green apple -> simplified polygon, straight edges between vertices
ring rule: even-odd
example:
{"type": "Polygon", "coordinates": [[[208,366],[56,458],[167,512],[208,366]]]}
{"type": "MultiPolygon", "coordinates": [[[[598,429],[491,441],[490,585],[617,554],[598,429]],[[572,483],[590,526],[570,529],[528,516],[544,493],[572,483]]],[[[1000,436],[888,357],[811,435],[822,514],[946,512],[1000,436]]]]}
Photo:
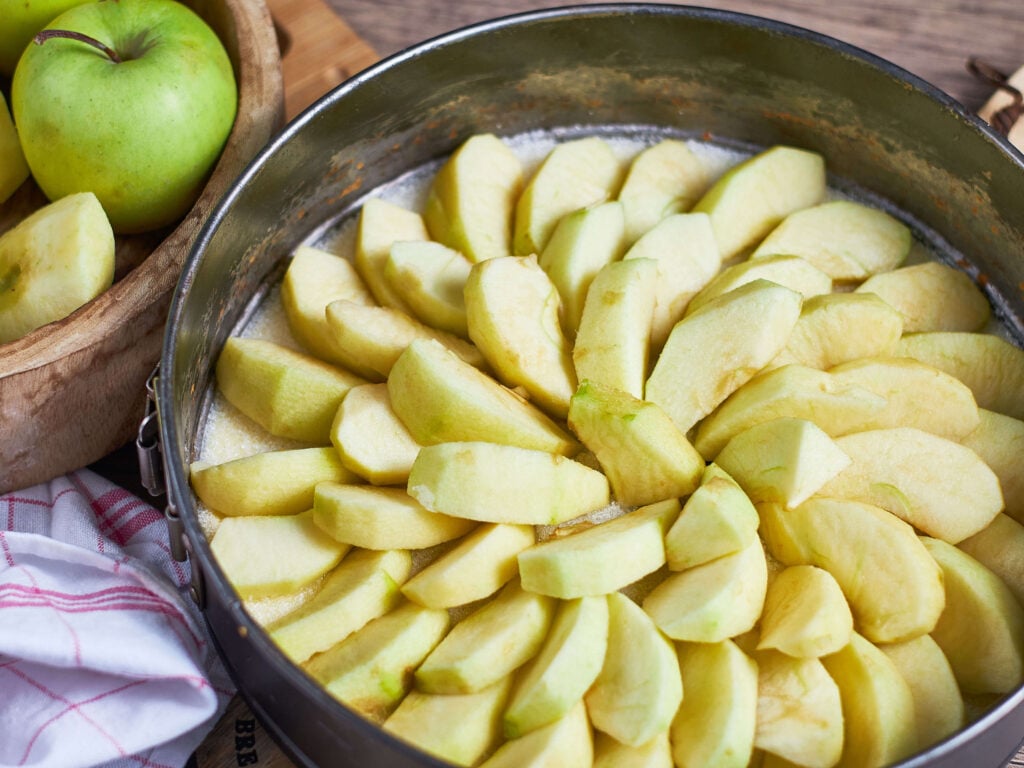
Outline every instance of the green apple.
{"type": "Polygon", "coordinates": [[[5,96],[0,92],[0,204],[6,201],[22,184],[29,177],[29,169],[23,153],[17,131],[12,120],[5,96]]]}
{"type": "MultiPolygon", "coordinates": [[[[337,410],[331,429],[331,442],[339,455],[341,463],[351,472],[375,485],[393,485],[404,484],[420,447],[391,408],[386,383],[356,385],[348,393],[337,410]]],[[[350,480],[339,480],[336,482],[353,482],[350,480]]]]}
{"type": "Polygon", "coordinates": [[[112,284],[115,264],[115,243],[110,224],[96,197],[90,192],[81,192],[42,207],[0,236],[0,344],[19,338],[39,327],[63,318],[98,295],[112,284]]]}
{"type": "Polygon", "coordinates": [[[13,74],[19,59],[35,34],[64,11],[90,0],[22,0],[5,4],[3,8],[4,22],[0,29],[0,73],[9,77],[13,74]]]}
{"type": "Polygon", "coordinates": [[[664,139],[640,151],[631,162],[617,199],[622,204],[625,216],[627,242],[632,244],[661,220],[670,215],[687,211],[708,186],[708,174],[703,162],[689,147],[686,142],[675,139],[664,139]]]}
{"type": "Polygon", "coordinates": [[[425,222],[420,214],[380,198],[370,198],[361,206],[357,227],[354,260],[356,268],[379,304],[411,314],[411,309],[391,284],[386,275],[386,266],[393,243],[408,241],[424,241],[430,239],[425,222]]]}
{"type": "Polygon", "coordinates": [[[1024,421],[979,407],[979,426],[961,441],[963,445],[976,452],[997,475],[1002,489],[1005,503],[1004,512],[1024,525],[1024,421]]]}
{"type": "Polygon", "coordinates": [[[808,261],[797,256],[783,255],[776,255],[755,260],[749,260],[734,264],[722,270],[689,301],[686,310],[686,315],[695,311],[712,299],[756,279],[766,279],[798,292],[806,299],[816,296],[829,294],[832,289],[832,279],[808,261]]]}
{"type": "Polygon", "coordinates": [[[848,643],[853,629],[853,617],[848,603],[837,580],[827,570],[809,565],[796,565],[782,569],[769,584],[762,616],[758,649],[774,649],[793,657],[802,658],[819,657],[839,650],[848,643]]]}
{"type": "Polygon", "coordinates": [[[194,203],[228,138],[235,119],[238,95],[231,62],[215,32],[189,7],[171,0],[110,0],[75,6],[51,21],[40,36],[53,35],[25,50],[15,71],[12,86],[12,109],[28,164],[38,185],[52,201],[76,192],[91,191],[97,195],[117,233],[134,233],[165,226],[181,218],[194,203]],[[59,35],[72,32],[74,40],[59,35]]]}

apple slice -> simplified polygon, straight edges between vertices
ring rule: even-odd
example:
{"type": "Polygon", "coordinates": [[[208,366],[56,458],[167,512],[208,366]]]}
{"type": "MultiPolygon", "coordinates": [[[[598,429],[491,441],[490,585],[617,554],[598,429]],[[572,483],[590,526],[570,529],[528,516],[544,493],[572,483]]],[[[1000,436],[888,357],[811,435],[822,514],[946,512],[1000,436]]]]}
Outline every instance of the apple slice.
{"type": "Polygon", "coordinates": [[[841,764],[855,766],[881,766],[896,763],[914,752],[919,746],[916,727],[913,695],[908,685],[892,661],[869,641],[854,632],[849,644],[836,653],[823,657],[822,661],[839,689],[844,720],[844,743],[841,764]]]}
{"type": "Polygon", "coordinates": [[[400,310],[388,307],[369,306],[346,300],[339,300],[327,305],[326,318],[338,355],[342,357],[344,366],[371,381],[384,381],[399,356],[412,341],[419,339],[436,340],[451,350],[463,360],[474,367],[483,368],[485,364],[483,356],[477,348],[462,338],[427,326],[400,310]]]}
{"type": "Polygon", "coordinates": [[[704,459],[677,428],[669,417],[657,404],[638,399],[624,392],[597,383],[583,381],[570,401],[568,424],[588,449],[595,455],[611,486],[615,499],[625,507],[649,504],[666,499],[688,496],[698,485],[705,466],[704,459]]]}
{"type": "Polygon", "coordinates": [[[832,368],[829,372],[835,381],[866,389],[884,398],[886,406],[864,420],[858,431],[897,427],[913,427],[958,442],[976,429],[980,421],[977,405],[969,388],[957,379],[937,369],[909,358],[865,358],[848,362],[832,368]]]}
{"type": "Polygon", "coordinates": [[[434,175],[424,208],[424,217],[428,230],[434,239],[464,254],[473,263],[494,257],[511,255],[512,224],[515,205],[522,191],[523,179],[522,163],[500,138],[492,134],[476,134],[465,140],[434,175]]]}
{"type": "Polygon", "coordinates": [[[408,493],[426,508],[444,514],[478,521],[532,525],[555,525],[607,506],[611,498],[607,478],[597,470],[557,454],[488,442],[453,442],[427,446],[421,449],[413,465],[408,482],[408,493]]]}
{"type": "Polygon", "coordinates": [[[385,265],[385,275],[397,294],[402,298],[421,322],[436,329],[468,339],[468,333],[463,291],[472,264],[461,253],[431,241],[395,242],[385,265]]]}
{"type": "Polygon", "coordinates": [[[506,742],[479,768],[541,768],[545,766],[564,768],[591,768],[593,760],[593,736],[584,706],[580,701],[557,721],[536,729],[521,737],[506,742]]]}
{"type": "Polygon", "coordinates": [[[513,253],[521,256],[538,255],[542,252],[560,219],[567,214],[612,199],[618,190],[622,173],[619,160],[606,141],[597,136],[566,141],[555,146],[544,159],[525,187],[516,204],[513,233],[513,253]]]}
{"type": "Polygon", "coordinates": [[[453,627],[451,631],[416,671],[415,677],[417,688],[428,693],[441,694],[471,693],[482,690],[508,676],[538,653],[550,627],[557,605],[555,599],[525,591],[513,580],[492,600],[487,602],[453,627]]]}
{"type": "Polygon", "coordinates": [[[1024,525],[1005,514],[1001,513],[983,530],[960,542],[958,547],[998,576],[1006,585],[1014,595],[1019,603],[1024,607],[1024,525]]]}
{"type": "Polygon", "coordinates": [[[755,508],[738,484],[723,469],[711,463],[704,470],[699,487],[687,499],[679,515],[665,536],[666,561],[670,570],[681,571],[742,550],[756,541],[759,518],[755,508]]]}
{"type": "Polygon", "coordinates": [[[319,482],[331,481],[341,483],[355,482],[356,478],[342,463],[336,451],[331,446],[288,450],[270,451],[213,465],[193,463],[190,470],[190,481],[200,501],[221,516],[274,515],[297,514],[313,507],[314,486],[319,482]]]}
{"type": "Polygon", "coordinates": [[[485,440],[566,455],[574,455],[579,449],[579,443],[541,411],[488,376],[463,361],[438,342],[417,340],[411,343],[394,364],[387,381],[392,407],[415,440],[423,445],[457,441],[485,440]]]}
{"type": "Polygon", "coordinates": [[[833,437],[860,430],[871,417],[884,410],[887,404],[884,394],[875,392],[856,381],[844,382],[828,372],[798,364],[791,364],[760,373],[734,392],[698,425],[693,445],[705,457],[714,459],[733,437],[746,430],[777,418],[795,418],[811,421],[827,434],[833,437]]]}
{"type": "Polygon", "coordinates": [[[708,174],[703,162],[689,147],[685,141],[673,139],[663,139],[639,152],[632,160],[618,195],[618,201],[622,204],[625,216],[627,242],[633,243],[665,217],[689,210],[709,184],[708,174]]]}
{"type": "Polygon", "coordinates": [[[788,507],[797,506],[813,495],[850,465],[851,461],[839,444],[811,421],[793,418],[778,418],[755,425],[741,432],[731,439],[716,457],[717,465],[734,479],[753,502],[776,501],[788,507]]]}
{"type": "Polygon", "coordinates": [[[880,649],[893,663],[910,688],[913,697],[916,727],[919,748],[923,749],[944,739],[960,729],[965,724],[965,704],[951,667],[942,650],[930,635],[922,635],[916,638],[900,643],[881,645],[880,649]]]}
{"type": "Polygon", "coordinates": [[[764,550],[759,539],[742,550],[681,572],[671,574],[643,600],[643,608],[665,634],[674,639],[705,643],[716,643],[743,633],[753,628],[762,612],[767,586],[768,573],[764,550]]]}
{"type": "Polygon", "coordinates": [[[304,668],[332,696],[377,724],[383,723],[412,688],[414,671],[445,636],[450,626],[448,611],[427,609],[411,603],[404,603],[389,613],[374,619],[339,643],[305,663],[304,668]]]}
{"type": "Polygon", "coordinates": [[[375,300],[348,259],[323,250],[307,246],[299,246],[294,252],[281,284],[281,302],[290,330],[297,341],[314,355],[328,362],[344,365],[345,358],[337,349],[325,315],[326,306],[334,301],[344,299],[367,305],[375,305],[375,300]]]}
{"type": "Polygon", "coordinates": [[[488,597],[496,592],[518,574],[517,555],[534,544],[537,535],[531,525],[480,524],[452,548],[421,570],[403,586],[403,592],[408,598],[425,606],[435,608],[455,607],[488,597]]]}
{"type": "Polygon", "coordinates": [[[979,427],[960,441],[964,446],[976,452],[997,475],[1004,497],[1004,512],[1024,525],[1024,421],[991,411],[979,408],[979,427]]]}
{"type": "Polygon", "coordinates": [[[22,184],[29,177],[30,173],[4,94],[0,93],[0,204],[6,201],[22,184]]]}
{"type": "Polygon", "coordinates": [[[757,247],[751,258],[780,254],[796,255],[806,259],[837,281],[861,281],[873,275],[895,269],[907,259],[912,243],[912,235],[908,227],[885,211],[849,200],[834,200],[790,213],[757,247]]]}
{"type": "Polygon", "coordinates": [[[716,181],[694,206],[693,210],[709,213],[723,261],[730,259],[759,241],[791,213],[820,203],[826,195],[826,177],[824,159],[817,153],[780,145],[766,150],[732,167],[716,181]]]}
{"type": "Polygon", "coordinates": [[[589,380],[595,383],[619,389],[635,397],[642,397],[648,369],[649,348],[656,292],[657,264],[654,260],[636,258],[608,264],[597,273],[588,290],[572,352],[574,367],[579,381],[589,380]]]}
{"type": "Polygon", "coordinates": [[[425,509],[402,489],[333,483],[320,483],[315,490],[313,517],[320,529],[337,541],[354,546],[378,550],[403,549],[420,549],[433,546],[462,536],[474,527],[471,521],[441,514],[425,509]]]}
{"type": "Polygon", "coordinates": [[[601,672],[585,695],[585,704],[594,727],[633,747],[641,747],[667,731],[684,696],[675,648],[639,606],[621,593],[613,592],[607,595],[609,618],[607,648],[601,672]]]}
{"type": "Polygon", "coordinates": [[[331,427],[339,405],[351,388],[366,382],[354,374],[313,357],[269,341],[255,338],[231,337],[226,340],[216,363],[216,381],[219,390],[232,405],[273,435],[322,446],[329,446],[331,427]]]}
{"type": "Polygon", "coordinates": [[[957,443],[911,427],[864,431],[836,438],[836,446],[851,458],[851,463],[820,489],[821,495],[862,501],[884,508],[927,534],[954,544],[985,528],[1003,508],[1003,499],[997,476],[973,451],[957,443]]]}
{"type": "Polygon", "coordinates": [[[692,313],[712,299],[756,279],[765,279],[791,289],[801,294],[805,300],[816,296],[830,293],[832,289],[832,279],[808,261],[800,257],[780,254],[759,259],[743,261],[725,268],[694,296],[687,306],[686,314],[692,313]]]}
{"type": "Polygon", "coordinates": [[[596,732],[594,740],[594,755],[593,768],[673,768],[671,745],[667,731],[660,734],[645,744],[638,747],[623,744],[607,734],[596,732]]]}
{"type": "Polygon", "coordinates": [[[634,243],[625,255],[624,259],[649,258],[655,260],[658,266],[658,279],[655,286],[655,304],[651,334],[651,348],[661,349],[676,322],[682,318],[690,301],[718,273],[722,261],[710,219],[706,213],[672,214],[663,219],[634,243]]]}
{"type": "Polygon", "coordinates": [[[814,658],[836,652],[848,643],[853,629],[853,618],[850,608],[838,582],[827,570],[809,565],[796,565],[782,569],[769,584],[762,617],[758,650],[773,649],[797,658],[814,658]]]}
{"type": "Polygon", "coordinates": [[[211,550],[228,580],[243,599],[257,599],[294,593],[309,585],[335,567],[349,550],[349,546],[336,541],[325,534],[314,522],[312,509],[296,515],[237,517],[222,519],[211,541],[211,550]]]}
{"type": "Polygon", "coordinates": [[[994,411],[1019,419],[1024,419],[1024,399],[1020,396],[1024,388],[1024,351],[997,335],[985,333],[949,332],[937,331],[906,335],[900,340],[895,354],[916,359],[941,370],[961,380],[972,390],[979,407],[994,411]]]}
{"type": "Polygon", "coordinates": [[[812,768],[830,768],[839,762],[844,746],[844,721],[839,689],[818,658],[794,658],[776,651],[758,651],[754,657],[758,667],[757,720],[754,747],[779,756],[797,765],[812,768]]]}
{"type": "Polygon", "coordinates": [[[428,240],[429,236],[424,220],[419,214],[380,198],[369,198],[360,209],[357,228],[354,259],[354,264],[372,294],[382,306],[393,308],[409,314],[411,310],[392,287],[385,274],[385,266],[394,242],[428,240]]]}
{"type": "Polygon", "coordinates": [[[577,383],[569,343],[562,332],[559,319],[559,294],[555,286],[533,257],[500,257],[473,265],[464,290],[469,335],[503,383],[510,387],[522,387],[539,407],[554,416],[564,418],[577,383]]]}
{"type": "Polygon", "coordinates": [[[931,635],[945,654],[964,694],[1007,693],[1020,685],[1024,679],[1024,610],[1008,587],[991,571],[968,554],[945,542],[929,537],[922,537],[924,545],[943,571],[947,603],[931,635]]]}
{"type": "MultiPolygon", "coordinates": [[[[113,231],[102,206],[91,192],[70,195],[36,210],[0,236],[0,344],[22,337],[37,328],[67,316],[109,288],[113,281],[115,264],[113,231]]],[[[5,163],[2,173],[8,172],[5,163]]]]}
{"type": "Polygon", "coordinates": [[[405,581],[411,571],[412,560],[408,550],[380,551],[360,550],[350,552],[335,569],[326,576],[321,587],[312,598],[267,627],[272,639],[293,662],[300,663],[340,642],[370,621],[389,612],[401,602],[400,584],[405,581]]]}
{"type": "Polygon", "coordinates": [[[645,399],[661,405],[684,435],[697,422],[709,414],[734,391],[747,382],[783,348],[799,316],[802,299],[800,294],[766,280],[756,280],[719,297],[679,322],[672,331],[646,383],[645,399]],[[715,350],[716,354],[709,358],[707,350],[715,350]]]}
{"type": "Polygon", "coordinates": [[[932,631],[943,609],[945,596],[941,571],[920,542],[911,526],[880,508],[852,500],[815,497],[792,509],[786,510],[771,504],[759,505],[762,534],[771,555],[786,565],[814,565],[829,572],[840,586],[853,614],[857,631],[876,642],[898,642],[932,631]]]}
{"type": "Polygon", "coordinates": [[[770,364],[772,368],[795,363],[824,370],[849,361],[867,357],[885,356],[894,354],[903,329],[903,322],[901,314],[872,293],[833,293],[811,297],[805,301],[800,316],[784,348],[770,364]]]}
{"type": "Polygon", "coordinates": [[[605,594],[626,587],[665,564],[664,534],[679,512],[680,504],[673,498],[644,507],[569,535],[551,538],[522,551],[517,555],[523,589],[564,599],[605,594]]]}
{"type": "Polygon", "coordinates": [[[669,730],[675,766],[721,766],[725,768],[746,768],[752,756],[756,724],[758,671],[756,663],[731,640],[716,643],[686,643],[678,646],[680,672],[685,697],[669,730]]]}
{"type": "MultiPolygon", "coordinates": [[[[330,437],[342,464],[352,475],[357,475],[375,485],[389,485],[404,484],[420,447],[391,407],[386,383],[356,385],[348,393],[339,407],[332,425],[330,437]]],[[[339,479],[335,482],[354,483],[352,479],[339,479]]]]}
{"type": "Polygon", "coordinates": [[[991,317],[991,309],[985,295],[966,273],[936,261],[928,261],[874,275],[857,287],[856,292],[873,293],[898,310],[904,317],[904,333],[935,331],[960,331],[967,332],[982,331],[991,317]]]}
{"type": "Polygon", "coordinates": [[[583,696],[600,673],[607,646],[609,618],[608,602],[604,596],[577,598],[560,604],[548,634],[537,656],[525,666],[517,676],[503,719],[505,736],[510,739],[517,739],[537,729],[555,722],[567,715],[578,705],[582,705],[583,696]]]}
{"type": "Polygon", "coordinates": [[[437,695],[412,690],[382,725],[382,729],[427,753],[458,766],[474,766],[502,742],[501,716],[507,698],[511,680],[505,679],[477,692],[459,694],[437,695]],[[459,724],[456,728],[451,727],[453,723],[459,724]]]}

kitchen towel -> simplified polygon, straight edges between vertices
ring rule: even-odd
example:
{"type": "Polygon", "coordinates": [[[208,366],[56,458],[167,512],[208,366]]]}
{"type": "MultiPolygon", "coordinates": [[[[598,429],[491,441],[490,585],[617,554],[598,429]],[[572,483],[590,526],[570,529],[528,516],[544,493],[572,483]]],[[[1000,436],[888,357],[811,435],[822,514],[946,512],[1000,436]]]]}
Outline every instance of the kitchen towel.
{"type": "Polygon", "coordinates": [[[163,515],[158,510],[85,468],[41,485],[0,497],[0,766],[145,768],[181,768],[223,712],[235,690],[212,645],[199,610],[187,596],[188,566],[171,558],[163,515]]]}

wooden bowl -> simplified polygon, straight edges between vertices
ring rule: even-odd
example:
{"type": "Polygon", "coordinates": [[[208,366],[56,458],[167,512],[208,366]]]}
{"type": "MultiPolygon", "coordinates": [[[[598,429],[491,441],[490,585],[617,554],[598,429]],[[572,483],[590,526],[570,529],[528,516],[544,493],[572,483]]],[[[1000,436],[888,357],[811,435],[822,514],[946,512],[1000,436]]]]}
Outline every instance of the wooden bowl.
{"type": "MultiPolygon", "coordinates": [[[[0,346],[0,494],[44,481],[97,460],[132,439],[145,409],[147,378],[159,361],[167,310],[183,264],[204,219],[246,164],[284,123],[284,101],[279,51],[272,20],[264,3],[247,0],[183,0],[210,24],[221,38],[234,65],[239,91],[237,118],[223,152],[196,204],[177,225],[152,233],[117,238],[115,282],[111,288],[64,319],[42,327],[20,339],[0,346]]],[[[0,233],[48,201],[30,179],[0,209],[0,233]]]]}

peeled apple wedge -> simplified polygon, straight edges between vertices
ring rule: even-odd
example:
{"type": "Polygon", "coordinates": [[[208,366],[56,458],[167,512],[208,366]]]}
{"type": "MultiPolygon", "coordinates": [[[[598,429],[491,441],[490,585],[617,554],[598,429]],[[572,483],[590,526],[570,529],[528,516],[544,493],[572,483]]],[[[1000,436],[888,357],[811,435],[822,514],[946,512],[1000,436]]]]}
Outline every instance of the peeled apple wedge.
{"type": "Polygon", "coordinates": [[[927,534],[954,544],[985,528],[1003,508],[1003,499],[997,476],[973,451],[957,443],[911,427],[863,431],[836,438],[835,443],[851,460],[850,464],[825,484],[819,491],[821,495],[861,501],[883,508],[927,534]]]}
{"type": "Polygon", "coordinates": [[[667,499],[689,496],[697,486],[704,469],[704,459],[677,428],[667,414],[657,405],[612,388],[584,380],[570,400],[567,423],[586,447],[595,455],[611,486],[615,499],[624,506],[644,505],[667,499]]]}
{"type": "Polygon", "coordinates": [[[1024,418],[1024,351],[999,336],[986,333],[950,332],[937,331],[906,335],[899,342],[895,354],[913,358],[944,371],[965,383],[973,392],[978,406],[1019,419],[1024,418]]]}
{"type": "Polygon", "coordinates": [[[520,737],[507,741],[489,758],[479,768],[590,768],[593,760],[593,736],[584,706],[580,701],[557,721],[536,729],[520,737]]]}
{"type": "Polygon", "coordinates": [[[699,486],[686,500],[680,513],[665,536],[666,561],[670,570],[681,571],[742,550],[756,541],[759,519],[756,509],[742,489],[724,470],[712,463],[705,468],[699,486]]]}
{"type": "Polygon", "coordinates": [[[611,201],[570,213],[559,220],[547,244],[539,256],[538,262],[558,291],[561,298],[561,322],[568,335],[572,336],[578,328],[589,286],[598,272],[605,266],[620,259],[626,250],[624,217],[621,203],[611,201]]]}
{"type": "Polygon", "coordinates": [[[22,184],[29,176],[30,172],[4,95],[0,93],[0,204],[6,201],[22,184]]]}
{"type": "Polygon", "coordinates": [[[790,213],[758,246],[750,258],[757,258],[778,254],[796,255],[806,259],[837,281],[859,281],[879,273],[893,270],[906,260],[912,244],[912,235],[908,227],[884,211],[854,201],[835,200],[790,213]]]}
{"type": "Polygon", "coordinates": [[[556,454],[487,442],[455,442],[427,446],[421,449],[410,472],[407,491],[427,509],[456,517],[479,521],[531,525],[555,525],[605,507],[611,501],[607,477],[583,464],[556,454]]]}
{"type": "Polygon", "coordinates": [[[606,652],[610,609],[604,595],[561,602],[544,643],[536,657],[525,666],[517,676],[503,719],[505,737],[515,739],[561,719],[582,703],[584,695],[599,675],[606,652]]]}
{"type": "Polygon", "coordinates": [[[593,768],[672,768],[672,753],[667,731],[638,747],[633,747],[622,743],[602,732],[596,732],[594,739],[594,755],[593,768]]]}
{"type": "Polygon", "coordinates": [[[722,270],[702,289],[693,297],[687,306],[686,315],[694,311],[712,299],[756,279],[765,279],[784,286],[800,293],[805,299],[824,294],[829,294],[832,289],[832,279],[808,261],[797,256],[780,254],[755,260],[751,259],[730,266],[722,270]]]}
{"type": "Polygon", "coordinates": [[[758,670],[755,661],[748,656],[730,639],[715,643],[685,643],[678,646],[679,665],[685,697],[669,730],[673,757],[676,768],[703,768],[708,765],[723,768],[745,768],[751,759],[756,726],[758,670]]]}
{"type": "MultiPolygon", "coordinates": [[[[709,214],[723,260],[728,260],[760,241],[791,213],[818,204],[824,199],[826,191],[825,160],[817,153],[786,146],[776,146],[757,154],[726,171],[699,200],[692,210],[709,214]]],[[[791,253],[777,250],[773,253],[791,253]]]]}
{"type": "Polygon", "coordinates": [[[490,596],[515,577],[518,571],[517,555],[535,543],[536,535],[532,526],[483,523],[478,526],[442,555],[421,570],[403,586],[403,593],[412,600],[427,607],[445,608],[463,605],[490,596]]]}
{"type": "Polygon", "coordinates": [[[244,414],[272,434],[311,444],[325,446],[330,445],[330,431],[338,406],[352,387],[365,383],[364,379],[336,366],[272,342],[255,338],[231,337],[226,340],[216,364],[216,380],[218,388],[227,400],[244,414]]]}
{"type": "Polygon", "coordinates": [[[1020,685],[1024,677],[1024,608],[1017,602],[1009,588],[992,572],[968,554],[945,542],[928,537],[922,537],[924,545],[942,569],[946,593],[946,606],[931,635],[946,655],[962,691],[966,694],[991,693],[1005,693],[1020,685]]]}
{"type": "Polygon", "coordinates": [[[678,499],[672,498],[633,511],[569,535],[551,538],[522,551],[518,554],[519,571],[524,589],[564,599],[569,599],[589,595],[601,595],[621,589],[661,567],[665,562],[664,534],[680,510],[678,499]]]}
{"type": "Polygon", "coordinates": [[[479,691],[510,675],[537,654],[543,644],[557,607],[557,601],[552,598],[525,591],[514,581],[506,585],[495,599],[484,604],[457,624],[416,670],[415,677],[417,687],[424,692],[440,694],[467,693],[479,691]]]}
{"type": "Polygon", "coordinates": [[[502,382],[509,387],[521,386],[541,409],[563,419],[577,384],[569,343],[562,332],[559,319],[560,298],[556,287],[533,257],[499,257],[480,262],[471,269],[464,291],[469,336],[502,382]]]}
{"type": "Polygon", "coordinates": [[[372,305],[376,302],[350,261],[344,257],[319,249],[301,245],[294,252],[281,284],[281,302],[292,334],[300,344],[316,356],[328,362],[344,364],[345,357],[337,350],[325,316],[326,306],[334,301],[344,299],[366,305],[372,305]]]}
{"type": "Polygon", "coordinates": [[[785,509],[775,504],[760,505],[761,531],[770,554],[785,565],[814,565],[829,572],[840,586],[853,614],[857,631],[875,642],[898,642],[929,632],[935,627],[946,601],[941,570],[908,524],[878,507],[846,499],[815,497],[792,509],[785,509]]]}
{"type": "Polygon", "coordinates": [[[405,302],[418,320],[436,329],[468,339],[468,334],[463,290],[471,267],[469,260],[461,253],[433,241],[406,241],[393,244],[385,266],[385,275],[394,290],[405,302]]]}
{"type": "Polygon", "coordinates": [[[202,502],[221,516],[272,515],[296,514],[312,508],[316,483],[328,481],[342,483],[353,482],[357,479],[342,463],[336,451],[328,446],[264,452],[214,465],[192,464],[190,474],[191,485],[202,502]]]}
{"type": "Polygon", "coordinates": [[[850,608],[838,582],[827,570],[810,565],[798,565],[785,568],[770,581],[765,601],[757,650],[774,649],[792,657],[801,658],[819,657],[837,651],[847,644],[853,631],[853,619],[850,608]]]}
{"type": "Polygon", "coordinates": [[[579,449],[578,442],[540,410],[490,377],[465,362],[437,341],[418,340],[412,342],[395,362],[387,381],[392,408],[417,442],[424,445],[446,442],[484,440],[565,455],[574,455],[579,449]]]}
{"type": "Polygon", "coordinates": [[[572,353],[577,379],[615,388],[641,399],[648,369],[651,331],[656,294],[657,264],[654,260],[639,258],[610,263],[600,270],[590,284],[573,346],[572,353]]]}
{"type": "Polygon", "coordinates": [[[748,381],[784,347],[799,316],[802,297],[796,292],[765,280],[756,280],[716,298],[675,325],[644,387],[646,400],[660,404],[683,434],[710,413],[733,392],[748,381]]]}
{"type": "Polygon", "coordinates": [[[336,541],[321,531],[314,521],[312,509],[297,515],[237,517],[222,519],[211,541],[211,549],[228,580],[244,599],[255,599],[283,595],[299,591],[335,567],[351,547],[336,541]]]}
{"type": "Polygon", "coordinates": [[[689,210],[708,185],[708,174],[703,162],[683,140],[664,139],[638,152],[631,162],[617,198],[622,205],[625,216],[627,242],[633,243],[665,217],[689,210]]]}
{"type": "Polygon", "coordinates": [[[930,261],[900,268],[874,275],[863,282],[855,291],[875,294],[900,312],[904,319],[904,332],[951,331],[973,332],[982,330],[990,318],[991,309],[984,294],[966,273],[939,262],[930,261]]]}
{"type": "Polygon", "coordinates": [[[540,255],[546,245],[559,220],[572,212],[612,199],[618,191],[622,174],[619,160],[606,141],[597,136],[566,141],[555,146],[545,158],[527,183],[516,203],[513,230],[513,255],[540,255]]]}
{"type": "Polygon", "coordinates": [[[380,551],[360,550],[350,552],[335,569],[330,572],[312,598],[268,627],[271,637],[281,650],[296,663],[300,663],[340,642],[371,620],[387,613],[402,601],[399,585],[409,576],[413,561],[407,550],[380,551]]]}
{"type": "Polygon", "coordinates": [[[354,258],[355,267],[378,303],[383,306],[397,309],[409,314],[411,310],[390,284],[385,273],[385,267],[392,246],[395,242],[429,240],[429,235],[425,222],[420,214],[380,198],[369,198],[360,210],[357,228],[354,258]]]}
{"type": "MultiPolygon", "coordinates": [[[[115,254],[114,235],[106,215],[95,195],[85,192],[68,196],[40,208],[0,236],[0,344],[15,340],[44,325],[66,317],[110,287],[114,278],[115,254]]],[[[0,173],[6,174],[8,166],[3,164],[0,173]]],[[[6,111],[0,109],[0,118],[6,111]]]]}
{"type": "Polygon", "coordinates": [[[919,747],[912,690],[891,660],[878,648],[855,632],[849,644],[836,653],[823,657],[822,662],[839,688],[842,705],[844,728],[843,755],[838,765],[867,768],[895,763],[913,753],[919,747]]]}
{"type": "Polygon", "coordinates": [[[339,407],[332,424],[330,438],[341,463],[354,478],[334,480],[341,483],[353,483],[356,475],[375,485],[405,484],[412,464],[421,446],[415,441],[391,407],[386,383],[373,383],[354,386],[348,393],[339,407]]]}
{"type": "Polygon", "coordinates": [[[962,445],[976,452],[996,474],[1003,492],[1005,513],[1024,525],[1024,421],[991,411],[979,408],[979,426],[961,440],[962,445]]]}
{"type": "Polygon", "coordinates": [[[612,592],[607,595],[609,612],[608,643],[601,672],[585,695],[585,702],[591,721],[595,728],[612,736],[620,742],[639,748],[667,731],[684,696],[675,647],[658,629],[647,614],[633,601],[619,592],[612,592]]]}
{"type": "Polygon", "coordinates": [[[523,168],[519,158],[494,134],[477,134],[465,140],[436,173],[429,189],[423,215],[428,231],[435,240],[464,254],[472,263],[511,254],[513,213],[523,185],[523,168]]]}
{"type": "Polygon", "coordinates": [[[990,525],[978,533],[960,542],[958,548],[972,557],[999,577],[1014,595],[1019,603],[1024,607],[1024,525],[1005,514],[998,514],[990,525]]]}

